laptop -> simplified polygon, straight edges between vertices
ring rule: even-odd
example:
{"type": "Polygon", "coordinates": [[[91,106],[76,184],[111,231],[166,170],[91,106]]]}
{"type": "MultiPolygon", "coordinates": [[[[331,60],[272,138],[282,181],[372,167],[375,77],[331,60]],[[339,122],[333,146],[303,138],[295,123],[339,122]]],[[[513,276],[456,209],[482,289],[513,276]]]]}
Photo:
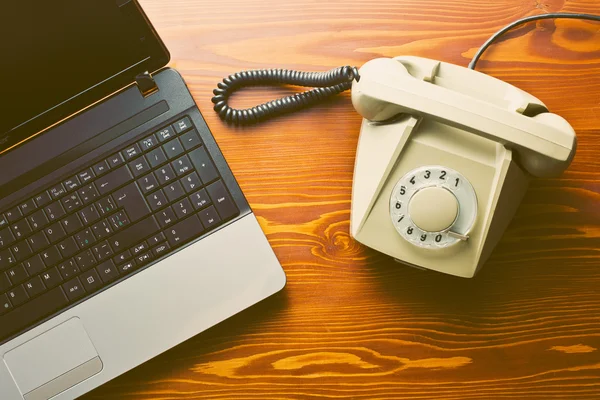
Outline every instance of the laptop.
{"type": "Polygon", "coordinates": [[[47,2],[10,2],[3,6],[3,23],[0,28],[0,295],[0,399],[73,399],[83,394],[273,294],[285,287],[285,275],[180,74],[167,66],[169,53],[135,0],[56,0],[47,2]]]}

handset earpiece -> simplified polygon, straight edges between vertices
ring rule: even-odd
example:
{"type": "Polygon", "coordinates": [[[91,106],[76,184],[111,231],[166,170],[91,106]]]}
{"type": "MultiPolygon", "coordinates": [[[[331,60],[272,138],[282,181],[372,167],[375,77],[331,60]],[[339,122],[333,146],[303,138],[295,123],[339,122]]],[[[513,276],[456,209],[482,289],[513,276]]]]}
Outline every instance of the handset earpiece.
{"type": "MultiPolygon", "coordinates": [[[[431,118],[453,127],[496,141],[515,151],[519,156],[522,166],[531,174],[538,177],[551,177],[561,173],[568,167],[574,155],[576,144],[575,132],[565,120],[554,114],[542,113],[534,117],[529,117],[474,97],[435,84],[413,76],[404,64],[397,60],[380,58],[367,62],[360,70],[360,82],[353,82],[352,93],[353,106],[365,119],[376,122],[386,121],[399,114],[409,114],[414,116],[431,118]]],[[[497,88],[501,81],[475,71],[465,69],[470,74],[476,74],[479,82],[494,82],[489,86],[497,88]]],[[[433,70],[432,65],[443,63],[425,59],[415,59],[422,64],[410,68],[416,70],[433,70]]],[[[465,85],[471,84],[465,80],[465,85]]]]}

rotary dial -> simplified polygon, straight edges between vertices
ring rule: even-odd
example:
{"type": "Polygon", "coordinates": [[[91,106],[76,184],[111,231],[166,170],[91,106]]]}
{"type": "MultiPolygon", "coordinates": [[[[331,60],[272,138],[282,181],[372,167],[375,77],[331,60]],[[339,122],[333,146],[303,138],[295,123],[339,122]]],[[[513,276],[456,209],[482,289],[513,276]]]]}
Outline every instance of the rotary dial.
{"type": "Polygon", "coordinates": [[[441,166],[425,166],[410,171],[399,180],[393,189],[390,200],[390,214],[393,224],[400,235],[413,245],[426,248],[443,248],[468,239],[468,235],[475,221],[477,213],[477,200],[475,192],[469,181],[460,173],[452,169],[441,166]]]}

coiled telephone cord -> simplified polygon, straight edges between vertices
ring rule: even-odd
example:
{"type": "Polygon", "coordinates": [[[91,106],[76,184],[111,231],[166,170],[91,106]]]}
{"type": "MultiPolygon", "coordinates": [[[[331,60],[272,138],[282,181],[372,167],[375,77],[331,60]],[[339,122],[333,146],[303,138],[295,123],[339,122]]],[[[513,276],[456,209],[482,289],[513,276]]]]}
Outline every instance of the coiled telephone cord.
{"type": "MultiPolygon", "coordinates": [[[[214,109],[223,121],[236,125],[249,125],[279,115],[311,106],[333,96],[350,89],[354,80],[358,81],[360,77],[357,67],[343,66],[324,72],[305,72],[283,69],[268,69],[243,71],[230,75],[217,85],[213,96],[214,109]],[[248,109],[236,109],[229,106],[228,101],[230,97],[235,91],[248,86],[264,86],[286,84],[305,87],[313,87],[313,89],[267,102],[248,109]]],[[[508,25],[497,32],[486,41],[477,52],[467,68],[474,69],[480,57],[491,44],[504,34],[515,27],[528,22],[545,19],[575,19],[596,21],[600,22],[600,16],[577,13],[548,13],[522,18],[508,25]]]]}

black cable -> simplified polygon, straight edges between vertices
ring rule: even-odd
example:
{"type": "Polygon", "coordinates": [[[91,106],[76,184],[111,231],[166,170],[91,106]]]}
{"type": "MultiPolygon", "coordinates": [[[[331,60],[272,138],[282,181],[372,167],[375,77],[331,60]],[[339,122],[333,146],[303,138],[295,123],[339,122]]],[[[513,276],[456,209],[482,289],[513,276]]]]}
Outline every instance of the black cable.
{"type": "Polygon", "coordinates": [[[550,13],[546,14],[543,14],[522,18],[510,24],[498,31],[483,44],[477,52],[467,67],[474,70],[479,59],[488,47],[501,36],[517,26],[533,21],[548,19],[575,19],[596,21],[600,22],[600,16],[578,13],[550,13]]]}
{"type": "MultiPolygon", "coordinates": [[[[274,116],[308,107],[321,101],[351,88],[353,79],[359,81],[360,77],[356,67],[344,66],[325,72],[304,72],[282,69],[251,70],[235,73],[224,79],[213,92],[215,96],[212,99],[214,109],[223,121],[237,125],[244,125],[258,122],[274,116]],[[228,105],[229,98],[233,92],[243,87],[250,86],[270,85],[272,84],[288,84],[307,87],[315,87],[313,89],[275,100],[247,109],[234,109],[228,105]]],[[[596,21],[600,22],[600,16],[577,13],[549,13],[522,18],[510,24],[498,31],[481,46],[467,67],[474,70],[479,59],[491,44],[504,34],[517,26],[528,22],[546,19],[576,19],[596,21]]]]}
{"type": "Polygon", "coordinates": [[[326,72],[304,72],[282,69],[269,69],[244,71],[231,75],[223,80],[213,92],[215,96],[212,99],[214,109],[224,121],[238,125],[244,125],[254,123],[274,116],[293,111],[312,105],[334,95],[350,89],[354,79],[359,80],[359,75],[356,67],[345,66],[336,68],[326,72]],[[243,87],[270,84],[288,84],[307,87],[315,87],[314,89],[275,100],[247,109],[234,109],[228,105],[228,99],[233,92],[243,87]]]}

